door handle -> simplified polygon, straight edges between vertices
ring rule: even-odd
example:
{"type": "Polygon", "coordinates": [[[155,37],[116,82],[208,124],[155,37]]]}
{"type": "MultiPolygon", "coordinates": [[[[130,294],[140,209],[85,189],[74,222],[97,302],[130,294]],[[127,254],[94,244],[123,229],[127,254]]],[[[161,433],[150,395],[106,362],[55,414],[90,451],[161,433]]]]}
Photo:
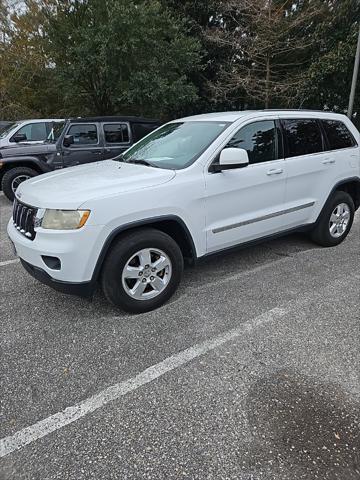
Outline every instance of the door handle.
{"type": "Polygon", "coordinates": [[[273,175],[277,175],[283,173],[283,169],[281,168],[277,168],[279,169],[271,169],[267,171],[267,174],[268,176],[273,175]]]}
{"type": "Polygon", "coordinates": [[[328,159],[324,159],[321,163],[325,165],[330,164],[334,164],[335,162],[335,160],[334,159],[326,158],[328,159]]]}
{"type": "Polygon", "coordinates": [[[100,155],[102,152],[97,150],[95,151],[91,151],[91,153],[100,155]]]}

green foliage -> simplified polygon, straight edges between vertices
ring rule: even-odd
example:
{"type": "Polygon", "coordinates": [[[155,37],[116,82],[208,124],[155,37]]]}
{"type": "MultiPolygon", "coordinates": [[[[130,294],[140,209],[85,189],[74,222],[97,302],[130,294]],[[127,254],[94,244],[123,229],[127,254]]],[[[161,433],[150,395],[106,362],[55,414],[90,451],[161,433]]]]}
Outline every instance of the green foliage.
{"type": "Polygon", "coordinates": [[[133,113],[159,116],[180,113],[184,107],[197,99],[196,87],[187,79],[190,73],[199,68],[200,56],[200,46],[198,40],[183,33],[185,26],[183,22],[175,17],[157,1],[101,0],[89,0],[85,2],[72,1],[64,2],[56,6],[56,12],[49,8],[47,15],[48,54],[56,66],[56,70],[62,83],[65,104],[73,114],[95,113],[100,114],[133,113]]]}
{"type": "MultiPolygon", "coordinates": [[[[360,17],[360,0],[64,0],[19,0],[20,9],[13,0],[0,0],[0,120],[27,117],[103,114],[123,114],[146,115],[166,119],[188,114],[214,110],[273,107],[301,107],[346,111],[351,81],[360,17]]],[[[360,112],[360,92],[358,87],[354,112],[360,112]]]]}
{"type": "MultiPolygon", "coordinates": [[[[358,35],[360,19],[360,2],[356,0],[333,0],[327,2],[327,12],[322,21],[317,26],[314,36],[316,40],[316,47],[312,53],[310,66],[304,74],[304,83],[302,91],[303,98],[302,105],[311,108],[325,108],[337,111],[346,112],[348,102],[358,35]]],[[[355,103],[355,111],[360,111],[360,89],[358,88],[355,103]]]]}

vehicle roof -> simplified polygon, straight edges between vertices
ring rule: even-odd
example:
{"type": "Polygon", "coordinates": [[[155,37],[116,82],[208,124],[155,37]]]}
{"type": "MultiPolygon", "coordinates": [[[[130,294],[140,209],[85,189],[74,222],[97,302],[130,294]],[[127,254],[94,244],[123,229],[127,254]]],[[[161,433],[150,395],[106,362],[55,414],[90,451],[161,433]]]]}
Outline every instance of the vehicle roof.
{"type": "Polygon", "coordinates": [[[66,120],[63,118],[49,118],[47,119],[26,119],[13,121],[10,123],[19,123],[30,122],[34,123],[45,122],[62,122],[66,120]]]}
{"type": "Polygon", "coordinates": [[[346,118],[345,115],[327,111],[299,109],[267,109],[265,110],[252,110],[236,111],[218,112],[202,114],[181,118],[173,121],[207,121],[234,122],[242,118],[256,116],[256,115],[263,116],[270,114],[285,117],[293,116],[298,118],[306,116],[318,118],[324,117],[325,118],[346,118]]]}
{"type": "Polygon", "coordinates": [[[96,117],[85,117],[71,118],[69,119],[71,123],[76,122],[76,123],[99,122],[121,122],[144,123],[154,123],[161,124],[160,120],[141,117],[131,116],[98,116],[96,117]]]}

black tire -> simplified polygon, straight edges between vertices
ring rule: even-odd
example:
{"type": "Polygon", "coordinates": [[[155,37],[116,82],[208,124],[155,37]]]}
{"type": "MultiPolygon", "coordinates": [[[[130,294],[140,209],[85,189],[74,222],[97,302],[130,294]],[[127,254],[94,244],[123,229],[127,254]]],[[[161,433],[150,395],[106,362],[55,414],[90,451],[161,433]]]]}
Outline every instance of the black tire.
{"type": "Polygon", "coordinates": [[[1,184],[2,190],[5,196],[11,201],[13,201],[15,196],[12,186],[14,180],[18,177],[25,176],[30,178],[38,175],[38,172],[28,167],[23,167],[19,166],[21,167],[16,167],[12,168],[4,173],[1,184]]]}
{"type": "Polygon", "coordinates": [[[353,223],[355,208],[353,200],[348,193],[341,191],[336,191],[327,202],[323,209],[318,219],[315,227],[311,233],[311,237],[314,242],[325,247],[330,247],[338,245],[345,239],[349,232],[353,223]],[[331,235],[329,226],[330,224],[330,218],[336,207],[342,203],[347,205],[349,207],[350,215],[350,219],[344,232],[337,238],[331,235]]]}
{"type": "Polygon", "coordinates": [[[180,282],[183,270],[184,263],[182,253],[177,243],[168,235],[158,230],[149,228],[144,228],[123,234],[111,248],[103,264],[101,276],[101,285],[105,296],[110,303],[132,313],[143,313],[158,308],[170,298],[176,290],[180,282]],[[170,260],[172,273],[164,290],[158,294],[155,298],[143,300],[139,300],[131,297],[125,290],[122,280],[122,273],[127,262],[139,251],[146,248],[158,249],[164,252],[170,260]]]}

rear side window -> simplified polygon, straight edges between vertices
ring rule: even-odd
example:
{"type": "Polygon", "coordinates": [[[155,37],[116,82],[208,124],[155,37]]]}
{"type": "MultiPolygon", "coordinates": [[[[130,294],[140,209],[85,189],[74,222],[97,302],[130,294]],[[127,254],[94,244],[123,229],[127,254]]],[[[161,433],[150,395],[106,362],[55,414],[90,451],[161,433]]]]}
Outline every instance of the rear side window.
{"type": "Polygon", "coordinates": [[[159,127],[159,125],[158,124],[148,123],[135,123],[131,126],[134,134],[134,138],[136,142],[144,137],[152,131],[159,127]]]}
{"type": "Polygon", "coordinates": [[[285,135],[287,147],[287,157],[292,157],[316,153],[324,150],[322,134],[317,120],[309,119],[294,119],[290,120],[283,120],[281,121],[285,135]]]}
{"type": "Polygon", "coordinates": [[[266,120],[252,123],[245,126],[238,131],[232,138],[226,146],[228,148],[241,148],[247,150],[250,164],[270,161],[277,159],[277,138],[275,122],[271,120],[266,120]]]}
{"type": "Polygon", "coordinates": [[[113,144],[114,143],[129,143],[129,130],[127,124],[104,124],[103,128],[104,130],[105,142],[113,144]]]}
{"type": "Polygon", "coordinates": [[[97,129],[95,124],[79,124],[73,125],[68,129],[67,135],[72,135],[74,138],[74,145],[82,145],[97,144],[98,142],[97,129]]]}
{"type": "Polygon", "coordinates": [[[333,120],[322,120],[322,125],[324,129],[328,142],[329,148],[331,150],[335,150],[339,149],[348,148],[356,145],[356,142],[352,135],[345,125],[345,124],[339,121],[333,120]]]}

